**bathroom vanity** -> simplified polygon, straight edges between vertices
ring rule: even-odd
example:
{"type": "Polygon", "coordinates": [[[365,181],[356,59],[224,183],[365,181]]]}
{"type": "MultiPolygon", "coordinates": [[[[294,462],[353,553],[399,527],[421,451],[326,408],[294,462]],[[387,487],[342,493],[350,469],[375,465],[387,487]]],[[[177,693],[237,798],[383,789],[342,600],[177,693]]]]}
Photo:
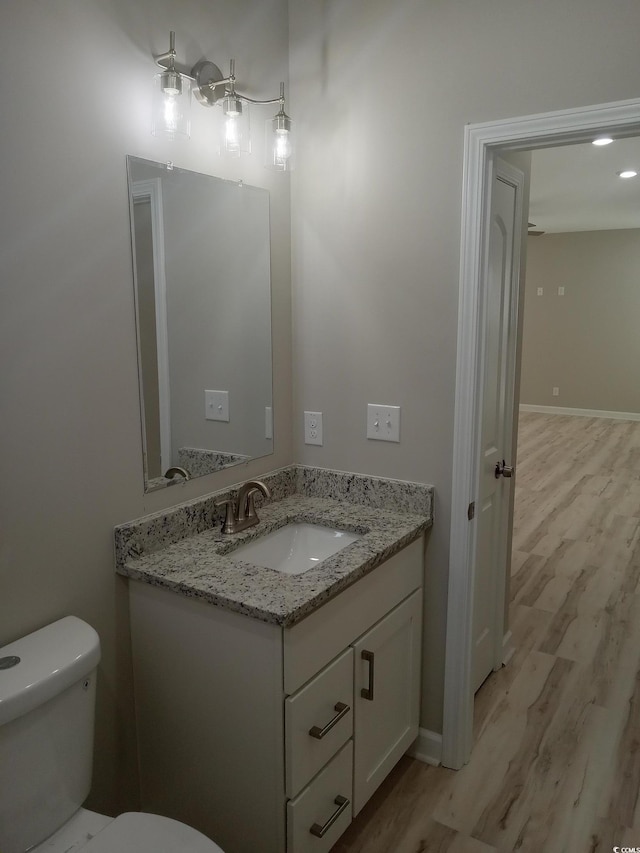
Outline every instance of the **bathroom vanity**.
{"type": "Polygon", "coordinates": [[[419,717],[424,533],[431,523],[430,515],[395,511],[296,493],[262,507],[259,526],[236,537],[222,536],[217,528],[186,536],[164,548],[122,561],[118,569],[129,581],[136,706],[143,808],[181,819],[209,835],[229,853],[300,853],[329,850],[418,734],[419,717]],[[236,547],[294,520],[333,526],[358,533],[359,539],[304,574],[290,576],[232,557],[236,547]]]}

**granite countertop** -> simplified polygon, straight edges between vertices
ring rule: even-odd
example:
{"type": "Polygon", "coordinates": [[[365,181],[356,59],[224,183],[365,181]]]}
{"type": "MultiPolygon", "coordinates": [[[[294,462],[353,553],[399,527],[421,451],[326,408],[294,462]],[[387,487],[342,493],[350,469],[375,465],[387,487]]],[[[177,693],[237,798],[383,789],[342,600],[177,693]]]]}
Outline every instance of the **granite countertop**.
{"type": "Polygon", "coordinates": [[[184,538],[158,550],[125,560],[116,568],[120,574],[268,622],[287,627],[292,626],[351,584],[420,536],[432,523],[432,516],[357,504],[350,501],[294,494],[264,505],[259,510],[260,524],[238,534],[222,534],[219,526],[184,538]],[[290,575],[233,559],[233,551],[240,545],[279,528],[290,522],[311,522],[359,533],[361,538],[301,575],[290,575]]]}

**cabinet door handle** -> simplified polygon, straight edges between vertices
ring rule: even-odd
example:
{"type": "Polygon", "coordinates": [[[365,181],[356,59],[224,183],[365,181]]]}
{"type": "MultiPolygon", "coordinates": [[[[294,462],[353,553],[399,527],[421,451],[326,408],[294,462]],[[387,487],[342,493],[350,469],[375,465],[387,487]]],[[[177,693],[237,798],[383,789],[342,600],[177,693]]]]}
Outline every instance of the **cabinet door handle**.
{"type": "Polygon", "coordinates": [[[349,705],[339,702],[335,704],[334,709],[337,713],[324,727],[314,726],[308,731],[310,736],[319,740],[323,739],[328,732],[350,711],[349,705]]]}
{"type": "Polygon", "coordinates": [[[329,818],[323,826],[315,822],[310,828],[310,833],[318,838],[322,838],[338,819],[345,810],[346,810],[350,803],[348,799],[339,795],[335,797],[334,803],[339,807],[329,818]]]}
{"type": "Polygon", "coordinates": [[[374,699],[374,652],[363,650],[361,653],[361,658],[369,663],[369,677],[368,688],[361,688],[361,697],[372,702],[374,699]]]}

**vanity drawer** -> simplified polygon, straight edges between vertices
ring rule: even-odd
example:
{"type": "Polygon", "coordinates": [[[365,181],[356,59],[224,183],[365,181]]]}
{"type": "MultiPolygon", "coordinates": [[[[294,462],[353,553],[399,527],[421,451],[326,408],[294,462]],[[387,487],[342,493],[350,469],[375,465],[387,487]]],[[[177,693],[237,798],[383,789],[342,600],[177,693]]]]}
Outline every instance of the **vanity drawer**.
{"type": "Polygon", "coordinates": [[[352,807],[351,803],[352,781],[353,747],[352,740],[348,742],[310,785],[301,792],[297,798],[287,803],[287,850],[291,853],[327,853],[349,825],[352,819],[352,807]]]}
{"type": "Polygon", "coordinates": [[[285,701],[286,794],[289,798],[295,796],[351,736],[353,731],[353,649],[349,648],[305,686],[285,701]]]}

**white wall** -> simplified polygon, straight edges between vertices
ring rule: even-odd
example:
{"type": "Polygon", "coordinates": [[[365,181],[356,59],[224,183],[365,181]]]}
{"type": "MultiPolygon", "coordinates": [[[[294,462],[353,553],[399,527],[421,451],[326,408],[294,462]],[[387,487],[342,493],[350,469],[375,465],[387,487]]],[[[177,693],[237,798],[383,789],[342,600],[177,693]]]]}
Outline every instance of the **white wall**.
{"type": "Polygon", "coordinates": [[[541,0],[394,0],[290,0],[292,110],[299,127],[298,169],[292,180],[296,456],[305,463],[435,483],[436,518],[429,545],[425,605],[425,673],[422,725],[439,731],[442,721],[443,657],[446,615],[459,267],[463,137],[464,124],[637,97],[640,93],[640,54],[637,49],[640,10],[637,0],[541,0]],[[365,437],[365,408],[367,401],[402,405],[402,444],[369,443],[365,437]],[[305,408],[324,412],[325,445],[319,448],[303,446],[302,413],[305,408]]]}
{"type": "Polygon", "coordinates": [[[637,368],[640,363],[640,336],[638,329],[640,314],[640,229],[627,229],[590,232],[558,233],[529,238],[527,270],[520,403],[632,413],[640,413],[640,393],[637,368]],[[558,397],[551,394],[554,386],[559,388],[558,397]],[[564,287],[564,296],[558,296],[558,287],[564,287]],[[542,296],[537,295],[538,288],[543,288],[542,296]]]}
{"type": "Polygon", "coordinates": [[[137,804],[137,792],[126,583],[114,575],[112,529],[115,524],[291,461],[289,180],[262,169],[262,134],[255,135],[257,153],[246,161],[224,165],[214,152],[214,113],[194,104],[193,138],[185,144],[164,142],[150,136],[151,82],[155,68],[150,54],[168,49],[169,29],[176,30],[178,57],[189,67],[204,55],[224,66],[233,55],[239,79],[255,97],[277,94],[279,81],[287,78],[287,5],[285,0],[179,0],[4,0],[0,7],[0,95],[3,119],[0,140],[0,402],[0,445],[3,449],[0,500],[0,645],[70,612],[88,620],[101,634],[103,656],[99,674],[97,744],[92,807],[108,813],[137,804]],[[276,454],[238,471],[223,472],[144,497],[125,154],[174,162],[178,166],[246,181],[271,190],[276,454]]]}

